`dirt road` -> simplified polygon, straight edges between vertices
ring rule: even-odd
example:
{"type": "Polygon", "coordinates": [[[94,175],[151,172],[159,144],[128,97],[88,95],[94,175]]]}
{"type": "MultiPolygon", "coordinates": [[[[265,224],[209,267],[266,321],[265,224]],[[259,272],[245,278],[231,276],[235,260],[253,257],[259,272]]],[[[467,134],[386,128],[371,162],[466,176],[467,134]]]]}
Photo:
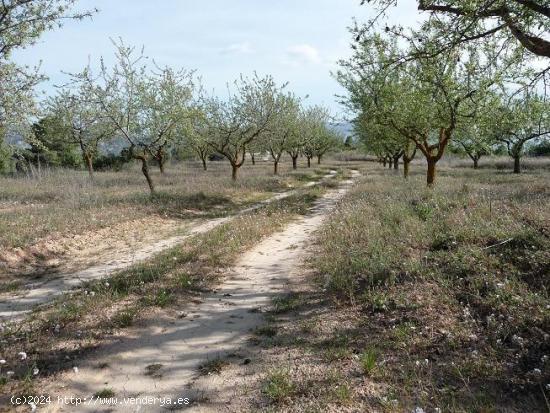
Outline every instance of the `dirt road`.
{"type": "Polygon", "coordinates": [[[168,398],[173,402],[181,398],[179,405],[168,409],[217,410],[216,406],[200,400],[209,400],[221,403],[232,395],[232,383],[217,383],[213,374],[213,381],[197,380],[201,375],[199,367],[214,368],[220,359],[225,363],[253,363],[248,342],[251,330],[265,323],[261,311],[271,305],[272,298],[284,292],[288,280],[297,270],[306,251],[311,232],[317,228],[353,182],[347,180],[340,189],[330,191],[316,203],[310,214],[287,226],[285,230],[270,237],[245,254],[215,292],[203,295],[201,302],[194,302],[185,307],[185,316],[178,312],[157,314],[140,325],[129,329],[121,337],[96,351],[90,358],[75,366],[77,371],[64,372],[47,391],[57,400],[57,396],[86,398],[86,403],[78,407],[53,403],[48,411],[126,411],[155,412],[167,410],[160,404],[168,398]],[[101,406],[93,394],[112,396],[110,406],[101,406]],[[143,404],[137,405],[138,401],[127,401],[128,397],[138,397],[143,404]],[[157,398],[153,403],[146,403],[145,397],[157,398]],[[185,399],[189,399],[190,405],[185,405],[185,399]]]}
{"type": "MultiPolygon", "coordinates": [[[[118,271],[145,260],[165,250],[180,244],[191,236],[207,232],[234,217],[230,216],[205,221],[191,226],[185,235],[176,236],[161,240],[149,245],[144,245],[137,249],[130,255],[125,251],[119,255],[111,253],[107,261],[75,272],[62,272],[48,278],[28,284],[18,291],[0,294],[0,322],[12,322],[21,320],[35,307],[49,303],[58,296],[78,287],[85,282],[104,278],[118,271]]],[[[265,201],[240,211],[237,215],[252,211],[268,203],[283,199],[295,194],[297,190],[292,190],[275,195],[265,201]]],[[[322,180],[331,178],[336,175],[336,171],[331,172],[320,179],[322,180]]],[[[311,187],[319,183],[317,181],[307,183],[303,188],[311,187]]],[[[99,256],[98,261],[102,261],[99,256]]]]}

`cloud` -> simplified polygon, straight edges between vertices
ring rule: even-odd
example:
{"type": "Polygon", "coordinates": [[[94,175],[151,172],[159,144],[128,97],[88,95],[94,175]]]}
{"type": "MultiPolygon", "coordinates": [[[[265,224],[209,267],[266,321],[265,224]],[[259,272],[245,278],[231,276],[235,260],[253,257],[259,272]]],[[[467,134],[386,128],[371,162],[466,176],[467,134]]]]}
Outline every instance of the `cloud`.
{"type": "Polygon", "coordinates": [[[287,54],[294,60],[304,63],[320,64],[322,61],[319,51],[314,47],[310,45],[306,44],[299,44],[291,46],[287,50],[287,54]]]}
{"type": "Polygon", "coordinates": [[[250,54],[254,52],[253,48],[249,42],[240,42],[242,43],[237,43],[231,44],[221,50],[222,55],[223,54],[250,54]]]}

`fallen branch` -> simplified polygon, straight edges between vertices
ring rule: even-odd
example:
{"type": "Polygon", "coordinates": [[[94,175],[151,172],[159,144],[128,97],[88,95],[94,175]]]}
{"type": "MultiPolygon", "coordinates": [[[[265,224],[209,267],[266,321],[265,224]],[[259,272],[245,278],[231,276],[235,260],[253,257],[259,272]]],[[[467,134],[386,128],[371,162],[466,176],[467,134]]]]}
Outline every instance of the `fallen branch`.
{"type": "Polygon", "coordinates": [[[496,244],[488,246],[482,249],[484,250],[499,246],[507,243],[513,240],[513,238],[511,238],[506,240],[505,240],[496,244]]]}

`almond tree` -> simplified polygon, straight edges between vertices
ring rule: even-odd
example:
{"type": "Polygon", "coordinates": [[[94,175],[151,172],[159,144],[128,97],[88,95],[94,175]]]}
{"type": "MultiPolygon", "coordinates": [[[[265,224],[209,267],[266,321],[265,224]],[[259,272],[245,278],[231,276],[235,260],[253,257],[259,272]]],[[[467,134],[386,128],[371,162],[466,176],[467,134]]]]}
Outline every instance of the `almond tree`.
{"type": "Polygon", "coordinates": [[[182,141],[181,144],[189,146],[194,153],[198,156],[202,163],[203,170],[207,172],[207,159],[212,153],[212,149],[209,143],[209,139],[211,135],[211,129],[209,126],[206,110],[200,103],[197,103],[192,107],[190,115],[178,123],[178,133],[181,137],[182,141]]]}
{"type": "Polygon", "coordinates": [[[27,47],[35,43],[44,32],[62,24],[66,19],[80,19],[92,15],[95,10],[78,13],[70,13],[77,0],[3,0],[0,4],[0,135],[3,139],[8,129],[18,128],[24,125],[24,120],[34,112],[34,95],[33,88],[45,78],[40,75],[36,69],[29,72],[28,68],[19,66],[10,61],[13,51],[27,47]]]}
{"type": "Polygon", "coordinates": [[[285,145],[285,151],[290,157],[292,161],[292,167],[295,171],[297,168],[297,162],[298,158],[302,153],[304,145],[304,141],[303,137],[300,132],[301,128],[300,126],[303,118],[301,113],[298,118],[298,130],[297,128],[298,133],[290,135],[287,139],[285,145]]]}
{"type": "Polygon", "coordinates": [[[182,70],[177,72],[166,66],[147,76],[140,97],[140,107],[141,111],[140,124],[142,137],[141,142],[145,152],[149,153],[151,157],[157,161],[161,174],[165,173],[164,169],[167,153],[176,138],[176,130],[178,122],[182,122],[191,115],[190,107],[193,96],[194,85],[193,80],[193,72],[182,70]]]}
{"type": "Polygon", "coordinates": [[[108,120],[103,114],[98,104],[94,101],[93,96],[87,95],[87,89],[83,88],[75,91],[65,88],[56,96],[50,99],[47,104],[46,112],[58,119],[64,125],[66,132],[59,137],[65,140],[68,145],[78,145],[81,151],[82,157],[91,179],[94,173],[93,164],[94,159],[97,155],[100,143],[113,136],[113,129],[108,120]]]}
{"type": "Polygon", "coordinates": [[[325,126],[315,140],[313,146],[314,146],[313,151],[314,156],[317,157],[317,164],[321,164],[322,157],[330,150],[342,144],[344,140],[343,136],[331,128],[327,124],[325,126]]]}
{"type": "Polygon", "coordinates": [[[486,135],[478,122],[464,125],[457,129],[454,145],[458,150],[466,154],[473,162],[473,168],[477,170],[481,157],[491,154],[491,146],[494,141],[493,137],[486,135]]]}
{"type": "MultiPolygon", "coordinates": [[[[435,36],[438,40],[438,47],[430,51],[424,50],[420,53],[413,51],[408,55],[412,58],[421,54],[434,56],[462,45],[475,44],[480,40],[485,41],[497,41],[504,49],[514,44],[521,52],[526,51],[536,57],[542,57],[546,62],[550,62],[550,39],[548,35],[550,31],[550,3],[545,0],[471,0],[467,1],[445,0],[417,0],[418,10],[428,13],[428,20],[423,24],[425,28],[436,31],[435,36]]],[[[383,16],[386,10],[399,3],[394,0],[363,0],[362,3],[369,3],[378,8],[377,16],[383,16]]],[[[386,26],[386,30],[396,36],[402,36],[403,32],[400,26],[386,26]]],[[[542,73],[548,72],[549,66],[542,73]]],[[[370,25],[375,23],[371,20],[370,25]]]]}
{"type": "Polygon", "coordinates": [[[354,122],[355,131],[363,142],[367,150],[373,152],[383,164],[384,168],[388,164],[390,168],[399,169],[399,159],[403,158],[403,174],[405,179],[409,178],[410,163],[414,158],[416,154],[416,145],[402,135],[396,129],[385,127],[375,122],[371,122],[371,119],[365,117],[365,114],[361,114],[354,122]]]}
{"type": "Polygon", "coordinates": [[[11,131],[24,136],[30,136],[30,125],[29,118],[37,113],[37,108],[35,104],[35,94],[33,89],[36,84],[44,78],[37,73],[22,72],[17,65],[10,63],[4,63],[0,62],[0,141],[4,140],[6,134],[11,131]]]}
{"type": "MultiPolygon", "coordinates": [[[[349,96],[346,102],[349,107],[359,113],[365,113],[366,118],[384,127],[392,128],[403,137],[410,140],[425,157],[428,167],[426,178],[428,186],[432,186],[435,182],[437,162],[442,158],[455,130],[465,121],[473,122],[477,107],[496,78],[488,67],[492,62],[483,65],[474,49],[464,53],[457,51],[441,55],[436,58],[422,58],[411,62],[395,64],[395,56],[402,54],[396,43],[375,34],[356,44],[353,57],[349,60],[340,63],[344,69],[337,74],[342,85],[348,89],[349,96]]],[[[417,47],[414,43],[408,47],[417,47]]]]}
{"type": "Polygon", "coordinates": [[[126,46],[121,41],[119,45],[115,43],[117,63],[113,68],[108,68],[102,61],[99,76],[94,76],[90,67],[78,74],[73,75],[74,81],[81,84],[89,94],[93,96],[103,115],[109,122],[115,132],[126,140],[131,156],[142,163],[142,172],[146,179],[151,193],[155,193],[155,186],[149,168],[150,159],[156,159],[163,173],[166,151],[176,138],[176,125],[184,116],[192,97],[193,85],[192,79],[193,73],[184,70],[176,71],[170,68],[158,68],[154,71],[149,71],[142,51],[136,54],[135,48],[126,46]]]}
{"type": "Polygon", "coordinates": [[[273,168],[274,175],[278,175],[278,166],[283,153],[288,149],[292,150],[292,146],[288,143],[299,139],[299,130],[300,99],[291,93],[284,94],[280,92],[276,99],[277,111],[271,122],[271,126],[268,131],[264,134],[261,140],[261,147],[268,151],[273,161],[273,168]]]}
{"type": "Polygon", "coordinates": [[[281,89],[275,83],[271,76],[261,77],[255,74],[250,78],[241,77],[235,84],[235,93],[230,94],[226,101],[216,97],[205,98],[205,104],[210,132],[208,143],[213,150],[226,157],[232,167],[232,179],[236,181],[239,168],[243,165],[247,149],[250,144],[269,131],[277,111],[276,99],[281,89]]]}
{"type": "Polygon", "coordinates": [[[301,123],[301,135],[303,140],[302,153],[306,158],[308,168],[311,167],[311,159],[317,154],[317,150],[321,147],[320,143],[324,138],[330,117],[328,110],[321,106],[316,105],[305,109],[301,123]]]}
{"type": "Polygon", "coordinates": [[[530,141],[550,136],[550,105],[544,97],[532,91],[527,90],[521,95],[516,95],[512,97],[503,97],[501,105],[496,108],[495,112],[494,134],[496,141],[504,144],[510,157],[514,159],[514,168],[513,172],[517,174],[521,173],[521,159],[524,154],[525,145],[530,141]]]}

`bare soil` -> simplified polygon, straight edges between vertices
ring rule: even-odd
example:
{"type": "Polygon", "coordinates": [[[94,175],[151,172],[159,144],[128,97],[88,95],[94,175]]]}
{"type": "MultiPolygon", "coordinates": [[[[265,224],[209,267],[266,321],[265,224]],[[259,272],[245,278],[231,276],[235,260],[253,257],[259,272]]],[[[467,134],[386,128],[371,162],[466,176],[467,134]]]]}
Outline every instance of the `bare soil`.
{"type": "MultiPolygon", "coordinates": [[[[215,374],[232,365],[254,365],[255,349],[250,342],[254,330],[265,323],[263,314],[272,304],[273,298],[286,291],[290,281],[300,269],[300,263],[306,253],[310,234],[320,225],[327,214],[345,193],[352,181],[346,181],[345,187],[330,191],[317,202],[310,214],[291,224],[283,231],[268,238],[242,256],[233,270],[226,274],[218,289],[200,295],[189,302],[181,303],[181,308],[154,312],[137,325],[122,332],[110,343],[97,349],[94,354],[77,365],[78,370],[62,373],[45,389],[55,400],[59,396],[75,396],[90,399],[94,394],[111,393],[120,401],[117,405],[101,406],[95,404],[78,406],[78,411],[137,411],[137,406],[120,404],[123,397],[189,398],[192,410],[217,410],[234,396],[233,385],[239,381],[234,378],[215,374]]],[[[55,404],[48,411],[74,411],[74,406],[55,404]]],[[[143,406],[138,410],[155,412],[164,410],[157,404],[143,406]]],[[[181,405],[172,408],[189,407],[181,405]]]]}
{"type": "MultiPolygon", "coordinates": [[[[204,233],[229,220],[230,216],[206,220],[176,220],[154,216],[149,218],[125,222],[118,225],[67,238],[47,239],[27,249],[16,249],[0,252],[0,288],[0,317],[0,321],[18,321],[36,307],[50,302],[58,296],[66,292],[79,287],[82,283],[103,278],[172,247],[197,234],[204,233]]],[[[242,210],[238,214],[246,213],[268,203],[285,198],[296,193],[296,189],[273,195],[267,200],[242,210]]],[[[331,171],[320,180],[335,177],[336,171],[331,171]]],[[[302,187],[313,187],[318,182],[310,182],[302,187]]]]}

